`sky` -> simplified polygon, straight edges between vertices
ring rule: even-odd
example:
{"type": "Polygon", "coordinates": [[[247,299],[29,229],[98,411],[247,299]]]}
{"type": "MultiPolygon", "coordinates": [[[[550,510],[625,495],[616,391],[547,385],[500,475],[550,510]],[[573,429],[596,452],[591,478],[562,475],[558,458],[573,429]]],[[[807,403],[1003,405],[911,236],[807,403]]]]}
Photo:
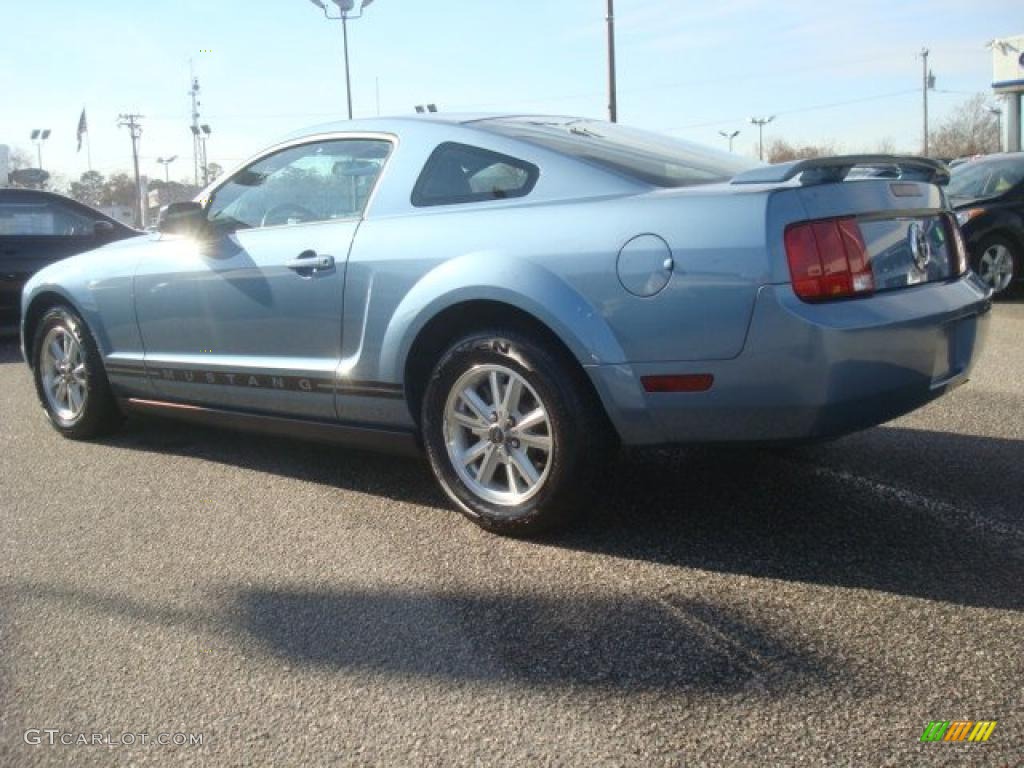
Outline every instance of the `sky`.
{"type": "MultiPolygon", "coordinates": [[[[987,40],[1024,33],[1024,11],[1019,0],[701,0],[616,0],[619,121],[723,148],[719,131],[741,130],[734,151],[756,156],[757,133],[749,116],[778,115],[764,135],[796,143],[832,143],[841,151],[872,151],[885,142],[897,150],[918,151],[921,137],[921,48],[927,45],[937,82],[929,100],[933,127],[973,93],[988,91],[993,70],[987,40]]],[[[117,126],[119,113],[143,114],[140,156],[143,175],[164,177],[156,158],[177,155],[171,178],[192,177],[189,89],[191,64],[200,80],[202,122],[211,125],[208,159],[230,168],[291,131],[346,116],[341,26],[307,0],[178,0],[174,2],[50,0],[9,4],[0,54],[0,142],[36,153],[29,136],[33,128],[50,128],[53,134],[43,146],[43,167],[72,180],[88,169],[86,148],[76,152],[76,128],[82,107],[87,109],[92,167],[106,174],[132,168],[129,132],[117,126]]],[[[349,28],[355,117],[377,115],[382,115],[410,114],[416,104],[435,102],[442,111],[521,112],[607,116],[605,0],[433,0],[376,0],[349,28]]]]}

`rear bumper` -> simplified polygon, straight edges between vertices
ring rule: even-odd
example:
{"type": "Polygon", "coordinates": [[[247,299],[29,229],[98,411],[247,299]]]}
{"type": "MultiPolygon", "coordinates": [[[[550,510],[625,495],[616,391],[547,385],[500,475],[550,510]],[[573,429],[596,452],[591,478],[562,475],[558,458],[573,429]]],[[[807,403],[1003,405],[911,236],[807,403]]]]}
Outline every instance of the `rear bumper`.
{"type": "Polygon", "coordinates": [[[744,350],[733,360],[595,366],[587,368],[624,443],[634,445],[693,442],[802,440],[835,436],[873,426],[918,408],[966,381],[984,344],[991,305],[988,289],[972,274],[954,282],[925,285],[864,299],[812,305],[799,300],[788,285],[770,285],[760,288],[744,350]],[[639,383],[642,376],[668,373],[710,373],[715,377],[712,389],[702,393],[648,394],[639,383]]]}

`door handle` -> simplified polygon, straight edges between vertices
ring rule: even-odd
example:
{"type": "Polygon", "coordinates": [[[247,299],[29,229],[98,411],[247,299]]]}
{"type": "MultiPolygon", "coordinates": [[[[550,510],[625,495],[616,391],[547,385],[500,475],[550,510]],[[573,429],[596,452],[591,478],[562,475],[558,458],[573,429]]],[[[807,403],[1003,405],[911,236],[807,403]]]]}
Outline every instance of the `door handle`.
{"type": "Polygon", "coordinates": [[[313,272],[329,270],[333,268],[335,264],[334,257],[329,255],[320,255],[310,249],[299,254],[297,258],[286,262],[285,265],[288,269],[299,271],[308,271],[313,272]]]}

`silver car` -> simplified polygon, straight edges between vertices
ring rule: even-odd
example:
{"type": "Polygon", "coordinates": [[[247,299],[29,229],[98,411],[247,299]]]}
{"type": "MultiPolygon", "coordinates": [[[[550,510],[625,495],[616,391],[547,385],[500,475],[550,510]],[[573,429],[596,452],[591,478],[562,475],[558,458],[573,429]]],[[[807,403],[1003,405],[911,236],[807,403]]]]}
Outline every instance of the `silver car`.
{"type": "Polygon", "coordinates": [[[991,292],[967,269],[963,244],[941,186],[949,177],[942,164],[915,158],[847,156],[764,166],[658,135],[582,118],[434,116],[333,123],[293,135],[222,178],[192,202],[169,207],[156,234],[129,239],[52,265],[29,281],[22,298],[22,345],[49,420],[66,437],[90,438],[116,427],[128,411],[425,454],[442,488],[461,511],[488,530],[523,536],[563,522],[582,508],[618,445],[821,439],[869,427],[919,407],[966,381],[982,343],[991,292]],[[852,169],[875,166],[896,177],[846,180],[852,169]]]}

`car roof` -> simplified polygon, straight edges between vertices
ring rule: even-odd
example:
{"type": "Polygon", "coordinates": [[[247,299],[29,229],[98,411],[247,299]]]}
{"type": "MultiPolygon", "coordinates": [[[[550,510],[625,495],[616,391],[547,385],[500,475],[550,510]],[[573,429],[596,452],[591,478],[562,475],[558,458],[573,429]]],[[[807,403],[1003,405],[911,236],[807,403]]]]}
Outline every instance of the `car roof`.
{"type": "Polygon", "coordinates": [[[516,119],[542,117],[547,120],[582,120],[587,118],[560,115],[548,116],[540,116],[529,113],[469,113],[428,113],[387,117],[361,118],[324,123],[295,131],[285,136],[283,140],[293,140],[328,133],[355,132],[374,132],[397,133],[426,124],[434,125],[443,124],[471,127],[473,123],[502,119],[516,119]]]}

